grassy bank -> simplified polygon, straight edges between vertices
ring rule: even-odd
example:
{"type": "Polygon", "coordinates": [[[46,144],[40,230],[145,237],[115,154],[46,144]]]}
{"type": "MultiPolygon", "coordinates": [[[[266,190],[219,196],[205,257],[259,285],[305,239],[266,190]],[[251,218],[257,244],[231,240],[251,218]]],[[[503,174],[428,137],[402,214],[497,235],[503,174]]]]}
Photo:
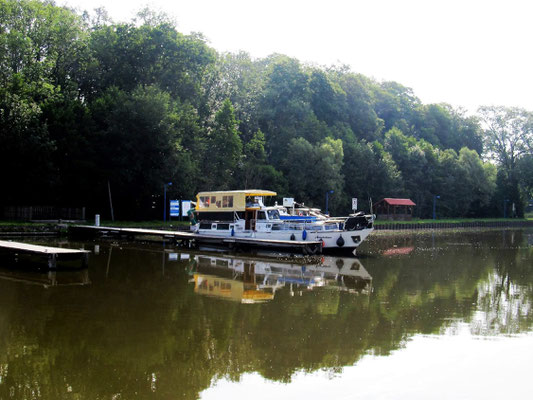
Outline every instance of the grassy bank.
{"type": "Polygon", "coordinates": [[[397,221],[381,220],[378,218],[375,222],[376,225],[385,225],[396,224],[400,225],[411,224],[417,224],[422,225],[426,224],[445,223],[457,224],[466,223],[512,223],[520,221],[533,221],[533,214],[531,214],[525,218],[475,218],[477,219],[470,218],[442,219],[414,219],[410,221],[397,221]]]}

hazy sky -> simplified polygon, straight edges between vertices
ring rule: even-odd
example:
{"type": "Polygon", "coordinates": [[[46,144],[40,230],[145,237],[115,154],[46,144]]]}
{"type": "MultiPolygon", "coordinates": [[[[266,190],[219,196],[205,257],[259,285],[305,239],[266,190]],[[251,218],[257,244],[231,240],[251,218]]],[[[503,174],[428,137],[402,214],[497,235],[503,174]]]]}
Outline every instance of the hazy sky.
{"type": "Polygon", "coordinates": [[[175,18],[179,32],[188,33],[192,31],[203,33],[217,51],[245,51],[255,58],[264,57],[275,52],[285,54],[305,62],[321,65],[348,64],[352,70],[374,78],[379,81],[393,80],[411,88],[424,103],[445,102],[474,111],[479,105],[494,105],[517,106],[533,111],[533,1],[528,0],[320,0],[135,0],[57,0],[58,4],[67,4],[75,8],[90,10],[103,5],[115,21],[129,21],[145,4],[167,13],[175,18]]]}

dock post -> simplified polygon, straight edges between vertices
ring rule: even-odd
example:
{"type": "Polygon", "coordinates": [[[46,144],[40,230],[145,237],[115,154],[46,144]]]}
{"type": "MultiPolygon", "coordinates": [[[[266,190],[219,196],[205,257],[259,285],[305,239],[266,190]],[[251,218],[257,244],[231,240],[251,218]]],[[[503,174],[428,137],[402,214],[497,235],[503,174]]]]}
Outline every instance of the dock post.
{"type": "Polygon", "coordinates": [[[88,263],[89,253],[87,252],[82,255],[82,268],[88,268],[88,263]]]}
{"type": "Polygon", "coordinates": [[[53,253],[50,253],[48,257],[48,269],[56,269],[57,267],[57,254],[53,253]]]}

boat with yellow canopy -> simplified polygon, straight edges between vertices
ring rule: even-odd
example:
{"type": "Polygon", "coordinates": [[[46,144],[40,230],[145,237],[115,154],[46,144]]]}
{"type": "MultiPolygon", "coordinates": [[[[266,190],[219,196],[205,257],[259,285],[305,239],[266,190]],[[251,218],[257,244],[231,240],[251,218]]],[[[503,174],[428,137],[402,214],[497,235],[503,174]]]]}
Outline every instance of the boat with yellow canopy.
{"type": "Polygon", "coordinates": [[[322,249],[337,249],[341,248],[356,249],[373,230],[374,216],[360,213],[348,216],[315,220],[306,220],[302,222],[284,219],[280,216],[280,209],[277,205],[271,206],[265,206],[265,198],[273,198],[278,194],[273,191],[258,189],[246,189],[227,191],[206,191],[198,193],[194,211],[190,213],[191,223],[191,229],[194,233],[212,236],[252,238],[275,240],[297,240],[322,241],[322,249]]]}

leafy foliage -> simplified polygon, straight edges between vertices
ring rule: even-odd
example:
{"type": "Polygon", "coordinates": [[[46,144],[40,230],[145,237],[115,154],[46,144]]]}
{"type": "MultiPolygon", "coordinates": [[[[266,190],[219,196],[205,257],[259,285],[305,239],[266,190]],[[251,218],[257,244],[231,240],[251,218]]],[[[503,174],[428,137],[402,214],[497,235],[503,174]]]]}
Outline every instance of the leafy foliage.
{"type": "Polygon", "coordinates": [[[479,119],[447,104],[423,104],[411,89],[396,82],[377,82],[344,66],[320,67],[302,64],[298,60],[278,54],[254,61],[247,53],[217,54],[200,34],[185,35],[177,31],[169,16],[143,8],[131,23],[113,23],[102,8],[94,16],[36,0],[0,0],[0,163],[6,193],[0,202],[4,205],[49,203],[88,206],[90,211],[108,212],[108,182],[119,218],[153,218],[152,209],[160,207],[163,183],[172,182],[169,195],[176,198],[192,198],[198,190],[263,187],[322,208],[326,190],[334,190],[330,203],[332,213],[349,213],[350,197],[359,197],[361,206],[368,209],[367,200],[385,197],[410,197],[417,203],[416,216],[430,217],[433,198],[439,194],[440,216],[480,216],[501,215],[505,199],[521,213],[523,202],[531,195],[532,117],[525,110],[496,107],[481,108],[479,119]]]}

